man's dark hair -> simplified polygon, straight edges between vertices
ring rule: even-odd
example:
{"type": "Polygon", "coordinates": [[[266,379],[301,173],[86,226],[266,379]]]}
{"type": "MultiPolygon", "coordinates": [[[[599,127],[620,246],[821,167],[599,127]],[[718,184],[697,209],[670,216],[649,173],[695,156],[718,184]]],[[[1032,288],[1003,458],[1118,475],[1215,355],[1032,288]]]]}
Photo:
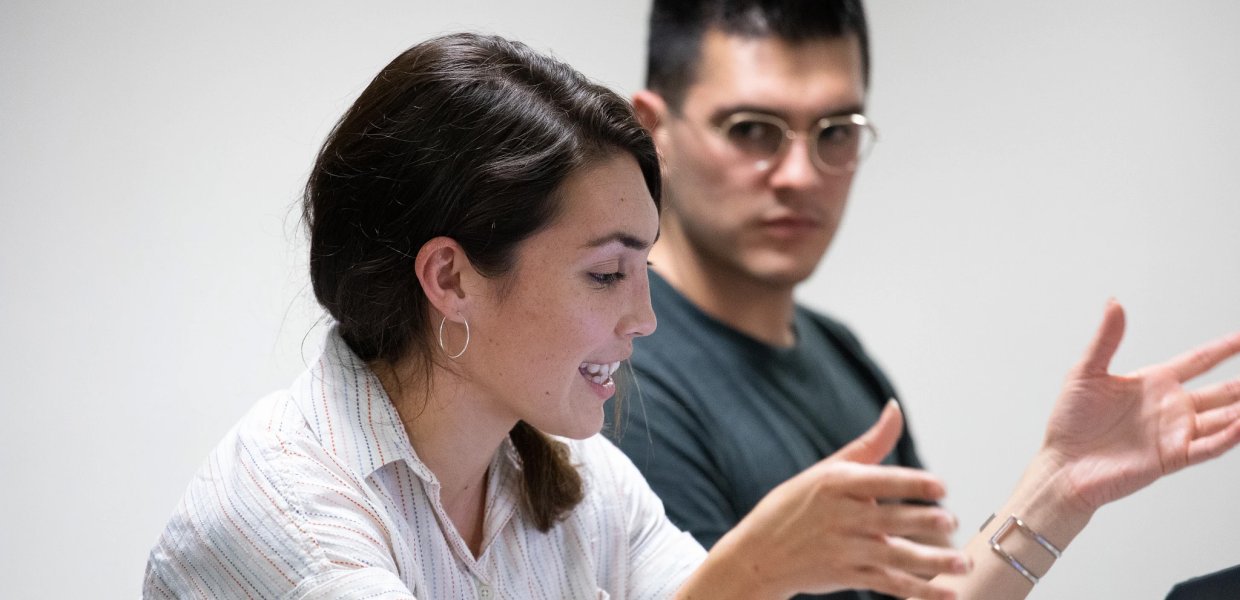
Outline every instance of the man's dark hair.
{"type": "Polygon", "coordinates": [[[869,84],[869,46],[865,14],[860,0],[654,0],[650,20],[647,54],[647,87],[663,96],[672,111],[680,108],[686,91],[694,81],[701,54],[702,39],[707,31],[714,29],[726,34],[749,37],[774,37],[792,43],[824,38],[833,38],[854,35],[859,42],[864,83],[869,84]]]}

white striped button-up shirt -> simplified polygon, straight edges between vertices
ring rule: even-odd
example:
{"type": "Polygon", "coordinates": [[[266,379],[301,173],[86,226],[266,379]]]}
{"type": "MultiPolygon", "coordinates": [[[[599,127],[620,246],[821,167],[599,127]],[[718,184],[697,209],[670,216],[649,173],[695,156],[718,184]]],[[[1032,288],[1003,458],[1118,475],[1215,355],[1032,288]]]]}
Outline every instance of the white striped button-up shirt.
{"type": "Polygon", "coordinates": [[[482,551],[476,559],[447,517],[439,498],[438,479],[417,457],[396,412],[374,374],[356,357],[333,329],[320,360],[288,390],[264,398],[226,436],[194,478],[149,558],[144,587],[145,598],[327,598],[386,599],[669,598],[706,555],[700,545],[665,519],[662,505],[627,457],[600,436],[567,443],[585,482],[585,498],[568,517],[544,534],[536,529],[519,508],[520,463],[507,440],[498,450],[488,472],[482,551]]]}

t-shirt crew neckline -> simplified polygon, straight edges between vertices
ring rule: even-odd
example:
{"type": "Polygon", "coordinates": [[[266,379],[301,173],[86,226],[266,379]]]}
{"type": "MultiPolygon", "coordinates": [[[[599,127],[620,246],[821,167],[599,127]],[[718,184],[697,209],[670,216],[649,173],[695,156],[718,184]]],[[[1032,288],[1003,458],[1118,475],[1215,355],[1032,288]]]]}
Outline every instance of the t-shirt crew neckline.
{"type": "Polygon", "coordinates": [[[787,347],[774,345],[758,339],[738,329],[706,312],[673,286],[652,268],[649,272],[652,297],[658,294],[654,288],[661,288],[664,296],[670,298],[677,310],[682,312],[694,321],[697,325],[711,329],[726,337],[733,343],[756,357],[771,359],[784,359],[797,355],[804,347],[804,332],[809,330],[812,326],[800,305],[795,305],[792,325],[795,342],[787,347]]]}

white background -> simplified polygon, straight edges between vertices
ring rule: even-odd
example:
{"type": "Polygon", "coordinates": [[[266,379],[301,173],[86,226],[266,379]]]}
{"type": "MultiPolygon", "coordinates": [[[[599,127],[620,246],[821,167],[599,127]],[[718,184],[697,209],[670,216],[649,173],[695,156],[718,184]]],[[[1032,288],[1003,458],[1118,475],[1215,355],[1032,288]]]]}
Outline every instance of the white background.
{"type": "MultiPolygon", "coordinates": [[[[645,2],[320,2],[102,3],[6,0],[0,14],[0,416],[0,596],[135,598],[147,553],[203,456],[256,398],[289,384],[319,346],[319,313],[308,287],[297,194],[324,134],[376,71],[406,47],[433,34],[465,28],[509,35],[550,51],[626,95],[639,88],[644,72],[645,2]]],[[[949,504],[963,521],[960,542],[1001,502],[1036,446],[1063,373],[1082,351],[1110,295],[1129,309],[1129,334],[1116,360],[1119,370],[1135,368],[1240,327],[1240,206],[1235,163],[1240,159],[1240,4],[1225,2],[1057,2],[872,2],[869,7],[875,60],[870,110],[883,138],[856,183],[848,219],[827,260],[799,297],[850,322],[902,389],[926,462],[949,483],[949,504]]],[[[1221,460],[1175,476],[1101,511],[1033,598],[1161,598],[1176,580],[1240,563],[1240,451],[1221,460]]],[[[1207,380],[1240,374],[1235,359],[1207,380]]]]}

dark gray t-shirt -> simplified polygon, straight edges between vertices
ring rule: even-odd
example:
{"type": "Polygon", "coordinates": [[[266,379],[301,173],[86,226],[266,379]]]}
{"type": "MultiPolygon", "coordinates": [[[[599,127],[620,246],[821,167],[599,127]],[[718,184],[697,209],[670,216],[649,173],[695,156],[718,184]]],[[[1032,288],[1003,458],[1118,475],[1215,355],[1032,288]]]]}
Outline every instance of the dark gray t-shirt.
{"type": "MultiPolygon", "coordinates": [[[[888,381],[844,325],[798,305],[793,322],[798,342],[791,348],[776,348],[754,339],[705,314],[652,271],[650,292],[659,327],[651,336],[636,340],[632,362],[637,381],[630,380],[622,368],[621,385],[626,392],[617,428],[610,401],[605,413],[609,421],[604,430],[631,458],[663,501],[669,518],[709,548],[774,487],[827,456],[864,432],[876,421],[886,400],[896,394],[888,381]]],[[[921,467],[907,428],[895,452],[883,462],[921,467]]],[[[867,592],[841,592],[820,598],[866,600],[887,597],[867,592]]]]}

